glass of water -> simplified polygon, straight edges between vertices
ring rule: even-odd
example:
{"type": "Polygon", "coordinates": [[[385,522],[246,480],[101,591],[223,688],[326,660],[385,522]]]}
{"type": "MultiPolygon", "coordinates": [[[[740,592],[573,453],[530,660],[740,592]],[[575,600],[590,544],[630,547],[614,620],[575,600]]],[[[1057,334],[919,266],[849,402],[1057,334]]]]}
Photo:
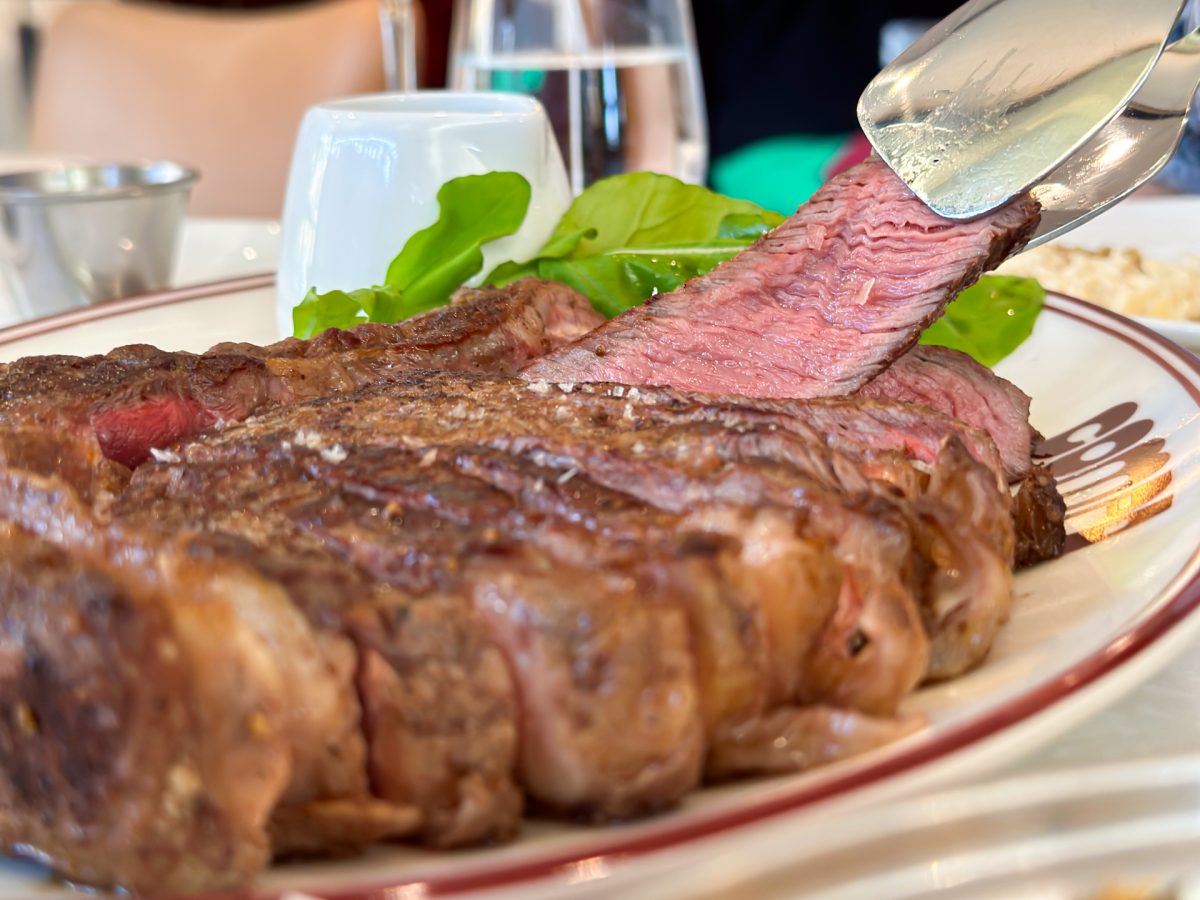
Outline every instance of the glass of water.
{"type": "Polygon", "coordinates": [[[450,63],[450,84],[457,89],[514,91],[535,95],[547,110],[565,160],[574,193],[605,176],[632,171],[653,170],[696,183],[704,181],[707,165],[707,134],[700,72],[695,46],[690,0],[456,0],[450,63]]]}
{"type": "Polygon", "coordinates": [[[389,91],[411,92],[417,90],[416,11],[414,0],[378,0],[380,21],[383,43],[383,56],[386,86],[389,91]]]}

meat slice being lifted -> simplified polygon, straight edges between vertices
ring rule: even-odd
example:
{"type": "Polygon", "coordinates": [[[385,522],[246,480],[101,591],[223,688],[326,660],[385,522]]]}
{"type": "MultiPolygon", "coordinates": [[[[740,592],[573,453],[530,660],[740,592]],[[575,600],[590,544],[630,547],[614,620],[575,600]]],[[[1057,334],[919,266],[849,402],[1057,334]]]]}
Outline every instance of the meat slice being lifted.
{"type": "Polygon", "coordinates": [[[528,378],[559,382],[602,381],[639,385],[666,385],[690,391],[758,397],[806,398],[852,394],[908,349],[957,293],[1025,244],[1039,220],[1037,204],[1027,196],[974,221],[952,221],[937,216],[903,185],[885,164],[873,158],[833,178],[793,215],[747,250],[673,292],[655,297],[526,368],[528,378]]]}

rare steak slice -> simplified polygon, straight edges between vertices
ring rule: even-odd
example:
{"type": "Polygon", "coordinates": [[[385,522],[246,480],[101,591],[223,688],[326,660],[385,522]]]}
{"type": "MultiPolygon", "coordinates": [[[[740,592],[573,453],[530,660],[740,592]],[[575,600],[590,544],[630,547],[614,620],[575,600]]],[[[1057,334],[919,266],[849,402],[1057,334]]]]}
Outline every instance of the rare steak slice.
{"type": "Polygon", "coordinates": [[[268,406],[356,388],[389,377],[394,370],[417,364],[455,370],[510,372],[599,321],[587,300],[561,284],[527,279],[500,290],[467,292],[457,303],[396,325],[363,325],[343,331],[331,329],[308,341],[290,339],[268,347],[239,344],[220,345],[203,354],[163,351],[142,344],[119,348],[105,355],[82,358],[62,356],[30,357],[0,367],[0,463],[64,477],[87,499],[109,497],[124,481],[128,471],[177,441],[242,419],[268,406]]]}
{"type": "Polygon", "coordinates": [[[1041,436],[1034,430],[1029,420],[1030,399],[1021,389],[963,353],[938,346],[917,346],[908,352],[860,390],[858,396],[902,401],[934,410],[971,425],[990,436],[999,450],[1002,476],[1015,487],[1013,512],[1016,529],[1015,563],[1021,568],[1060,556],[1065,543],[1065,505],[1052,477],[1031,460],[1041,436]]]}
{"type": "Polygon", "coordinates": [[[906,353],[858,391],[860,396],[922,405],[974,427],[990,436],[999,450],[1006,480],[1015,483],[1025,478],[1031,472],[1033,444],[1038,437],[1029,420],[1030,398],[1016,386],[962,352],[942,347],[918,345],[906,353]]]}
{"type": "Polygon", "coordinates": [[[833,178],[791,217],[748,249],[673,292],[652,298],[644,306],[629,310],[574,343],[533,362],[524,372],[529,379],[557,382],[605,381],[635,385],[666,385],[690,391],[758,397],[802,398],[853,394],[909,348],[956,294],[1024,244],[1039,220],[1037,203],[1025,196],[985,216],[969,221],[944,220],[912,194],[884,163],[873,158],[833,178]]]}

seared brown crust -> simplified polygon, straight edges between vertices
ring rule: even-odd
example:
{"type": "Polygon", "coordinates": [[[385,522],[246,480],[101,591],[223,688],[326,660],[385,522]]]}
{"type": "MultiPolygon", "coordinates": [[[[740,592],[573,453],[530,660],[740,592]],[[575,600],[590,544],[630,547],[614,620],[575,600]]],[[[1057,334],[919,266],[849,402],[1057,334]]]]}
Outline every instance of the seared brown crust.
{"type": "Polygon", "coordinates": [[[270,859],[265,823],[290,773],[283,737],[250,734],[250,721],[278,722],[284,702],[279,684],[237,677],[246,674],[246,649],[231,642],[208,661],[228,691],[221,723],[210,716],[204,689],[192,676],[188,633],[193,626],[186,600],[169,605],[147,584],[86,551],[78,554],[8,523],[0,540],[0,604],[7,627],[0,637],[0,696],[5,712],[0,724],[0,842],[12,852],[32,854],[80,881],[154,890],[188,891],[243,882],[270,859]]]}
{"type": "Polygon", "coordinates": [[[454,304],[396,325],[363,325],[344,331],[331,329],[307,341],[290,339],[265,347],[246,344],[221,344],[204,354],[168,352],[144,345],[123,346],[106,355],[83,358],[62,356],[29,357],[0,367],[0,428],[26,430],[40,445],[36,455],[21,450],[23,442],[0,439],[0,460],[46,475],[65,477],[84,497],[102,499],[122,483],[123,470],[145,463],[153,449],[165,449],[180,440],[237,421],[271,405],[340,392],[387,379],[396,367],[431,365],[446,369],[514,373],[525,363],[601,321],[584,298],[563,285],[527,279],[500,290],[473,291],[454,304]]]}
{"type": "Polygon", "coordinates": [[[0,720],[0,842],[15,852],[34,854],[75,880],[156,892],[185,892],[244,882],[275,853],[327,842],[332,820],[341,823],[343,841],[353,834],[370,840],[407,834],[419,825],[419,812],[369,797],[365,754],[353,684],[354,654],[344,639],[315,634],[278,586],[231,560],[202,553],[196,538],[166,539],[97,521],[62,484],[7,472],[0,481],[0,518],[4,518],[0,695],[13,714],[0,720]]]}
{"type": "Polygon", "coordinates": [[[1065,502],[1058,491],[1051,473],[1044,466],[1035,466],[1027,477],[1021,481],[1014,496],[1013,509],[1017,538],[1015,554],[1015,566],[1024,567],[1058,557],[1062,553],[1065,543],[1065,502]]]}
{"type": "MultiPolygon", "coordinates": [[[[156,498],[220,529],[244,529],[248,518],[279,546],[312,535],[379,582],[420,597],[433,616],[394,650],[382,644],[396,672],[395,680],[377,666],[365,691],[380,684],[425,700],[425,712],[402,708],[392,715],[407,715],[410,729],[429,731],[462,725],[428,751],[427,762],[471,772],[466,763],[494,770],[504,759],[503,747],[488,743],[488,720],[520,739],[519,775],[530,796],[559,810],[604,818],[629,816],[673,802],[698,781],[701,755],[690,654],[678,612],[669,604],[648,604],[634,572],[602,565],[574,574],[569,560],[552,561],[537,543],[525,543],[493,516],[503,510],[504,498],[482,485],[439,483],[438,474],[406,454],[377,454],[359,465],[331,463],[310,448],[295,444],[274,458],[232,465],[147,468],[116,512],[135,516],[156,498]],[[420,646],[421,635],[443,644],[464,621],[486,624],[486,652],[502,651],[523,709],[519,734],[511,711],[499,720],[484,704],[502,674],[451,666],[436,646],[420,646]],[[458,519],[454,510],[427,498],[456,496],[476,513],[471,522],[458,519]],[[620,721],[627,739],[613,747],[607,738],[613,722],[620,721]],[[242,510],[246,517],[222,516],[224,510],[242,510]],[[638,709],[648,716],[644,728],[638,724],[638,709]]],[[[429,777],[418,767],[389,774],[393,761],[381,752],[374,782],[403,788],[429,777]]],[[[395,623],[402,638],[420,609],[409,607],[395,623]]],[[[368,725],[377,740],[385,720],[376,714],[368,725]]],[[[587,540],[564,527],[557,540],[587,540]]],[[[369,709],[377,694],[363,693],[369,709]]]]}
{"type": "MultiPolygon", "coordinates": [[[[322,641],[351,643],[354,661],[349,676],[362,714],[352,722],[366,740],[366,769],[372,794],[394,804],[411,804],[422,812],[417,833],[429,844],[448,847],[507,837],[516,832],[523,803],[515,785],[516,745],[515,701],[511,681],[498,653],[485,638],[483,624],[462,599],[435,592],[422,597],[376,582],[322,542],[308,537],[270,505],[274,499],[284,507],[304,495],[304,474],[294,472],[273,486],[242,485],[256,489],[241,502],[217,507],[205,471],[183,471],[155,467],[113,509],[120,520],[167,534],[200,528],[205,531],[188,539],[195,558],[238,563],[279,585],[322,641]]],[[[312,746],[328,746],[334,753],[346,743],[328,730],[312,746]]],[[[297,801],[340,796],[340,792],[327,790],[293,798],[297,801]]],[[[293,815],[286,835],[298,834],[293,815]]]]}
{"type": "MultiPolygon", "coordinates": [[[[708,415],[694,401],[682,408],[645,402],[621,386],[577,390],[575,385],[529,384],[474,375],[409,371],[389,385],[367,389],[350,397],[312,401],[186,448],[185,458],[194,461],[258,453],[266,446],[280,447],[298,433],[313,434],[325,446],[426,447],[468,441],[518,453],[539,450],[600,482],[677,513],[715,502],[746,504],[772,503],[803,508],[818,504],[814,523],[843,521],[825,510],[845,509],[845,496],[873,497],[875,522],[901,522],[915,554],[897,554],[894,565],[905,574],[905,583],[931,611],[928,623],[948,622],[947,613],[969,597],[976,609],[1008,608],[1013,540],[1008,498],[995,473],[967,458],[953,461],[954,476],[932,481],[903,456],[860,448],[856,454],[845,440],[837,448],[805,436],[804,403],[789,408],[797,420],[793,428],[751,409],[742,421],[724,400],[708,415]],[[977,503],[959,502],[956,487],[965,478],[977,503]],[[955,563],[976,557],[997,562],[959,570],[955,563]],[[951,579],[938,573],[961,573],[951,579]]],[[[932,639],[950,641],[970,650],[934,656],[966,667],[982,659],[1003,616],[972,616],[969,620],[986,626],[984,633],[931,627],[932,639]]],[[[888,690],[901,695],[907,690],[905,678],[896,677],[888,690]]],[[[944,677],[958,671],[936,666],[929,676],[944,677]]]]}

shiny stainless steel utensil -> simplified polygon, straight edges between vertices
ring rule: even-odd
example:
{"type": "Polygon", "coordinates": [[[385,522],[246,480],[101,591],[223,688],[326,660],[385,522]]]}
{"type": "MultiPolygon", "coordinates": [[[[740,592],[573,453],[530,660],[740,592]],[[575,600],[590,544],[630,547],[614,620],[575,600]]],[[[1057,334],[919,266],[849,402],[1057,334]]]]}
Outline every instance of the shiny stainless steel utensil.
{"type": "Polygon", "coordinates": [[[1043,207],[1042,220],[1027,248],[1046,242],[1087,221],[1144,184],[1167,163],[1181,141],[1200,81],[1200,28],[1168,46],[1151,73],[1121,113],[1031,190],[1043,207]]]}
{"type": "Polygon", "coordinates": [[[192,170],[172,162],[156,162],[139,165],[93,165],[0,175],[0,296],[15,306],[15,318],[27,319],[82,306],[96,301],[167,287],[191,185],[198,175],[192,170]]]}
{"type": "Polygon", "coordinates": [[[878,153],[931,209],[948,218],[969,218],[985,212],[1030,189],[1064,165],[1128,105],[1158,61],[1184,0],[970,0],[887,66],[864,91],[858,106],[859,122],[878,153]]]}

